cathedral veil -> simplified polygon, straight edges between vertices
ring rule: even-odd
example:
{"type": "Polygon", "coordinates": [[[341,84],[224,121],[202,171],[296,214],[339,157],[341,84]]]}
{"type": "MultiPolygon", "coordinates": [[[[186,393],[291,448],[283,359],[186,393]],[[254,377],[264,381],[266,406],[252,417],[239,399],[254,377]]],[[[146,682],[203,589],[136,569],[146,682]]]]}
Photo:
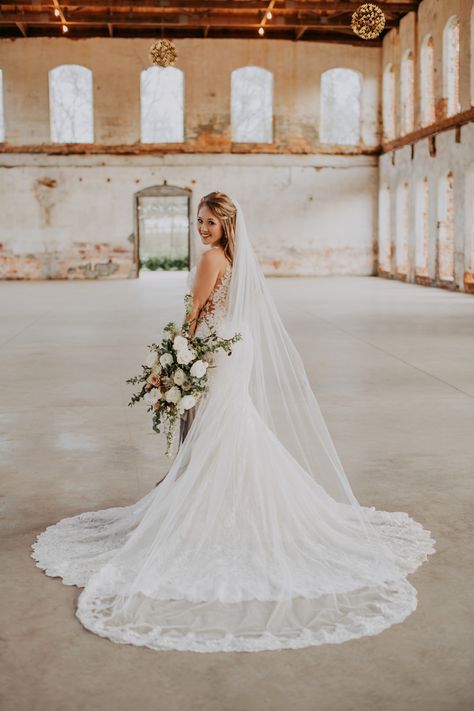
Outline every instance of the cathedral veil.
{"type": "Polygon", "coordinates": [[[79,598],[76,614],[85,627],[116,642],[199,652],[273,650],[339,642],[377,633],[407,617],[417,606],[416,590],[406,579],[434,550],[430,533],[405,513],[380,511],[360,505],[354,496],[311,388],[301,359],[281,321],[250,242],[240,204],[233,200],[237,210],[234,263],[228,293],[227,316],[220,335],[243,334],[230,356],[219,352],[208,395],[200,402],[194,419],[164,481],[132,506],[85,513],[61,521],[40,534],[32,555],[49,575],[60,575],[65,583],[85,587],[79,598]]]}
{"type": "Polygon", "coordinates": [[[229,319],[237,328],[239,323],[246,323],[250,331],[254,347],[254,359],[250,385],[250,395],[261,416],[297,461],[335,500],[353,505],[355,509],[359,508],[309,382],[301,359],[281,320],[251,244],[242,210],[237,201],[233,200],[237,208],[236,233],[236,254],[229,296],[229,319]]]}

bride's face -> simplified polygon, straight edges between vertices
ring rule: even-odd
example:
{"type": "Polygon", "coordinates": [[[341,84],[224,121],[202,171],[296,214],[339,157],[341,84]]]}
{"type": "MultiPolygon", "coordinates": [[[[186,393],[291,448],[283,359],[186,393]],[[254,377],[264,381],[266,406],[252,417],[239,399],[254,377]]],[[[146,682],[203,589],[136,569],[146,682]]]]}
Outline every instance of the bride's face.
{"type": "Polygon", "coordinates": [[[211,246],[217,245],[220,241],[224,233],[223,226],[217,217],[216,218],[207,206],[203,205],[199,210],[197,219],[198,225],[198,230],[203,244],[211,246]]]}

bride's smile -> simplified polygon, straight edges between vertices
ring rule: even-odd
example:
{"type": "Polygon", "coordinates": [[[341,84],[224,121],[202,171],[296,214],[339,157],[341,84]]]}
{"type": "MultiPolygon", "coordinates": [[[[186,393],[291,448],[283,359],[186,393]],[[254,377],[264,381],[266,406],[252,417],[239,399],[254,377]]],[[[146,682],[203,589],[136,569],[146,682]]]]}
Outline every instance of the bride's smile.
{"type": "Polygon", "coordinates": [[[203,205],[199,211],[197,220],[198,224],[198,231],[203,243],[207,245],[213,245],[217,244],[221,241],[223,234],[223,227],[219,220],[217,219],[206,205],[203,205]]]}

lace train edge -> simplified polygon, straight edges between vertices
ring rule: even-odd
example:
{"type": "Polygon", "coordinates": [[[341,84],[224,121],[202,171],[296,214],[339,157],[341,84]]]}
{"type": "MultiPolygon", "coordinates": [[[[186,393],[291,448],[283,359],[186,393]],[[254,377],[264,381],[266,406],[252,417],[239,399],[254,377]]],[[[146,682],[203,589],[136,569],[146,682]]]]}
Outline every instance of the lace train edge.
{"type": "Polygon", "coordinates": [[[298,649],[326,644],[338,644],[368,636],[376,636],[391,626],[401,623],[417,609],[417,591],[407,580],[397,582],[396,591],[389,603],[380,608],[380,613],[369,618],[352,614],[349,623],[332,624],[332,629],[321,629],[316,633],[305,627],[298,636],[291,638],[283,638],[266,631],[255,637],[245,637],[227,633],[219,640],[201,639],[191,631],[180,638],[161,634],[161,627],[151,628],[148,633],[144,631],[144,624],[139,625],[139,631],[135,632],[127,626],[107,630],[103,623],[104,617],[100,616],[100,600],[93,598],[87,602],[83,600],[84,594],[80,596],[75,614],[83,626],[94,633],[115,643],[146,647],[158,651],[174,650],[204,653],[219,652],[245,652],[276,651],[286,649],[298,649]]]}

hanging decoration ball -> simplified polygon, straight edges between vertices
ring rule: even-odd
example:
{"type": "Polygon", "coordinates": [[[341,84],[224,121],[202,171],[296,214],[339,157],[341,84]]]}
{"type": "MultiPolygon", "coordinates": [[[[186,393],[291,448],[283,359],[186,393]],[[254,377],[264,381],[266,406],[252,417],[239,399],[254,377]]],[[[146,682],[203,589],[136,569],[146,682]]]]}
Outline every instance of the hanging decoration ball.
{"type": "Polygon", "coordinates": [[[149,57],[151,62],[156,65],[162,67],[166,67],[174,65],[177,60],[178,56],[175,44],[171,41],[166,39],[160,39],[153,43],[149,51],[149,57]]]}
{"type": "Polygon", "coordinates": [[[356,35],[366,40],[374,39],[380,35],[385,25],[385,16],[381,8],[372,3],[365,3],[356,9],[352,16],[351,25],[352,29],[356,35]]]}

